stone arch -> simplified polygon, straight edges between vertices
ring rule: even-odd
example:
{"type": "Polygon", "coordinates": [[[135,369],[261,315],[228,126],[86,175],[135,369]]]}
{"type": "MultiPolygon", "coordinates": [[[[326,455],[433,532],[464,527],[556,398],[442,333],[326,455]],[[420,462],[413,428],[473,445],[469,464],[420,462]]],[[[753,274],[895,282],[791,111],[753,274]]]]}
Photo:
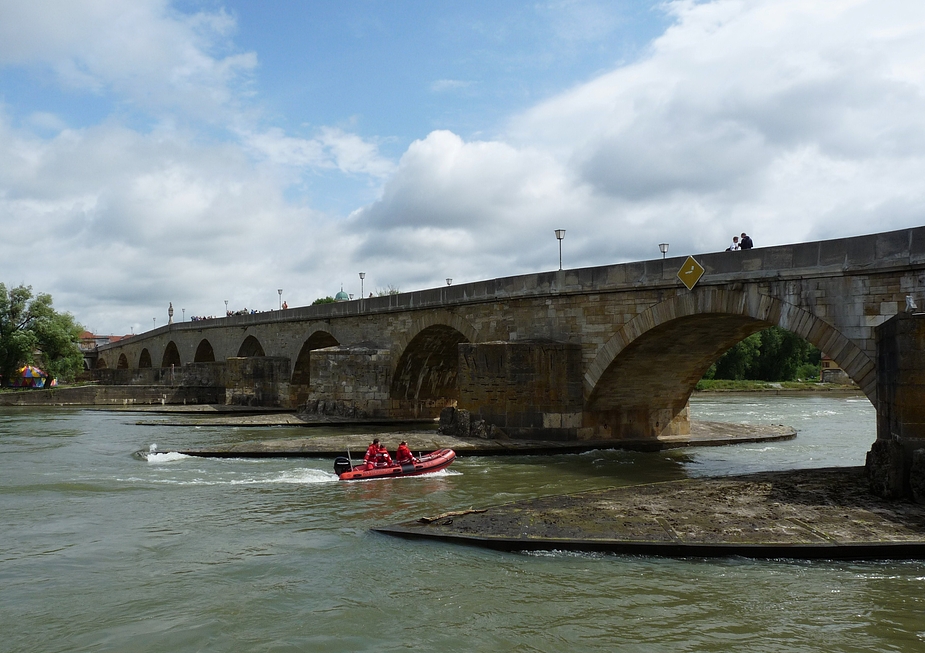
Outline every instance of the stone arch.
{"type": "Polygon", "coordinates": [[[340,345],[339,341],[327,330],[319,328],[303,343],[293,367],[293,371],[290,382],[290,395],[293,405],[298,406],[308,399],[311,378],[310,361],[310,354],[313,350],[340,345]]]}
{"type": "Polygon", "coordinates": [[[203,362],[215,362],[215,357],[213,348],[211,344],[207,339],[203,339],[197,347],[194,357],[194,362],[198,363],[203,362]]]}
{"type": "Polygon", "coordinates": [[[121,353],[118,360],[117,365],[117,369],[128,369],[129,365],[128,360],[125,353],[121,353]]]}
{"type": "Polygon", "coordinates": [[[174,341],[170,341],[166,347],[162,359],[161,368],[167,368],[173,366],[178,367],[182,364],[177,346],[174,341]]]}
{"type": "Polygon", "coordinates": [[[150,353],[148,349],[144,348],[141,352],[139,359],[138,368],[152,368],[152,361],[150,353]]]}
{"type": "Polygon", "coordinates": [[[454,404],[458,400],[459,392],[457,380],[459,368],[458,355],[458,344],[472,341],[461,331],[447,324],[432,324],[417,331],[404,348],[397,362],[390,387],[390,399],[399,402],[401,413],[416,416],[436,416],[443,407],[454,404]]]}
{"type": "Polygon", "coordinates": [[[252,335],[249,335],[243,342],[239,349],[237,356],[240,357],[262,357],[266,355],[262,346],[258,339],[252,335]]]}
{"type": "MultiPolygon", "coordinates": [[[[415,338],[426,329],[436,326],[444,326],[449,327],[459,332],[467,342],[476,342],[480,341],[477,330],[471,324],[454,313],[444,310],[437,310],[424,313],[416,318],[409,327],[397,336],[392,347],[393,360],[398,361],[415,338]]],[[[395,362],[395,369],[398,369],[398,362],[395,362]]]]}
{"type": "Polygon", "coordinates": [[[107,368],[107,364],[105,359],[101,356],[100,355],[97,359],[95,366],[96,369],[105,369],[107,368]]]}
{"type": "Polygon", "coordinates": [[[706,288],[674,297],[651,307],[626,324],[601,347],[585,374],[585,410],[607,423],[607,427],[642,437],[657,436],[684,408],[697,382],[710,365],[729,348],[747,336],[775,325],[797,334],[831,356],[862,389],[871,400],[875,401],[876,375],[873,360],[834,327],[803,309],[754,291],[706,288]]]}

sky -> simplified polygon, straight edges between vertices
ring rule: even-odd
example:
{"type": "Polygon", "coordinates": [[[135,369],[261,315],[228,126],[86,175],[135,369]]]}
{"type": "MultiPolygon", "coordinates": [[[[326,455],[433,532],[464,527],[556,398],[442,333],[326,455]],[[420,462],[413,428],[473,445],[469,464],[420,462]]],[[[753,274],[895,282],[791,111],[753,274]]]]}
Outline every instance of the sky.
{"type": "Polygon", "coordinates": [[[925,3],[902,0],[554,0],[516,1],[385,0],[0,0],[0,282],[52,294],[54,305],[97,334],[134,334],[164,325],[172,302],[176,321],[241,309],[274,310],[282,299],[293,308],[339,292],[409,291],[558,268],[559,244],[553,230],[566,229],[561,258],[565,269],[659,258],[658,243],[668,242],[670,257],[724,250],[735,233],[748,232],[758,247],[863,234],[925,225],[925,3]]]}

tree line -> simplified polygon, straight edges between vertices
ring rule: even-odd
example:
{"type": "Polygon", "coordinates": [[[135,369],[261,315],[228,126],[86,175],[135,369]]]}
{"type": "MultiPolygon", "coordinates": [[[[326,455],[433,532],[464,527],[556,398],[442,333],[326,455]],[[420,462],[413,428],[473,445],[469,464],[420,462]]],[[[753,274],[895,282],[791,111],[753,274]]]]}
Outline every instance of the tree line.
{"type": "Polygon", "coordinates": [[[53,308],[51,296],[43,292],[33,296],[32,287],[22,285],[7,289],[6,284],[0,283],[0,381],[3,387],[8,386],[24,365],[36,365],[52,378],[62,381],[72,381],[83,368],[83,356],[78,346],[83,329],[69,313],[59,313],[53,308]]]}
{"type": "Polygon", "coordinates": [[[774,326],[745,338],[730,349],[713,364],[704,375],[704,379],[777,381],[788,381],[814,379],[819,378],[821,353],[816,347],[799,336],[782,328],[774,326]]]}

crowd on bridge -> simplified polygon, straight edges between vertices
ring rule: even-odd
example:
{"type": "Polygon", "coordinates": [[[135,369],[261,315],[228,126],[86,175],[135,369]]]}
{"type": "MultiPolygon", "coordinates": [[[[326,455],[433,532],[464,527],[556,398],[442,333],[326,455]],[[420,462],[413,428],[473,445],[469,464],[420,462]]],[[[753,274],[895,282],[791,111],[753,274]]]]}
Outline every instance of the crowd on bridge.
{"type": "MultiPolygon", "coordinates": [[[[226,317],[246,315],[252,315],[262,313],[271,312],[273,311],[262,311],[254,309],[249,310],[246,308],[234,311],[232,310],[226,310],[226,317]]],[[[191,316],[189,321],[200,321],[214,319],[216,317],[209,315],[211,316],[191,316]]],[[[288,309],[288,304],[284,302],[282,305],[283,310],[288,309]]]]}

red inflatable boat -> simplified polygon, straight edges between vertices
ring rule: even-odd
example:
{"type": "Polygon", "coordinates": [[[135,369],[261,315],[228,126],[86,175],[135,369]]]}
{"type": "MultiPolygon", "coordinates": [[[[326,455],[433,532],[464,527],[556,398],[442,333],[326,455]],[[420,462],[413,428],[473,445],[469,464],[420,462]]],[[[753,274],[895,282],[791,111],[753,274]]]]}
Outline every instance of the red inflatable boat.
{"type": "Polygon", "coordinates": [[[334,470],[340,480],[357,480],[404,476],[410,476],[426,474],[440,471],[448,467],[455,460],[455,452],[451,449],[441,449],[420,457],[417,462],[401,464],[396,463],[391,466],[366,470],[364,464],[353,466],[348,458],[342,456],[335,459],[334,470]]]}

